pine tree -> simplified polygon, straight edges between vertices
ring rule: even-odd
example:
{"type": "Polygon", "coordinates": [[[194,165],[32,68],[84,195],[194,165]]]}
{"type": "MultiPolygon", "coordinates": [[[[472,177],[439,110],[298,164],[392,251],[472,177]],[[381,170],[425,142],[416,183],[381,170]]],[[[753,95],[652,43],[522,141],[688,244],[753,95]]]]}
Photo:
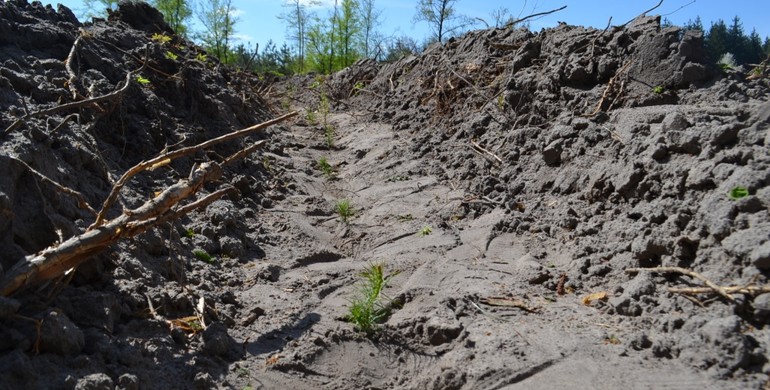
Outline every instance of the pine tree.
{"type": "Polygon", "coordinates": [[[716,23],[712,22],[711,26],[706,36],[705,42],[707,51],[712,61],[717,62],[723,54],[729,51],[728,48],[728,32],[727,27],[723,20],[719,19],[716,23]]]}

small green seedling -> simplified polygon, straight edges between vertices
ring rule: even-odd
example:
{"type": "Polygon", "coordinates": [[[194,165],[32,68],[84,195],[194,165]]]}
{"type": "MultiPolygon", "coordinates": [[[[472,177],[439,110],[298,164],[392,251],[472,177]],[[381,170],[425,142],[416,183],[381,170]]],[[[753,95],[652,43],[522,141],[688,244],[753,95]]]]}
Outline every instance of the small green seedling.
{"type": "Polygon", "coordinates": [[[504,107],[505,102],[503,94],[499,94],[497,98],[497,105],[499,110],[502,111],[504,107]]]}
{"type": "Polygon", "coordinates": [[[205,262],[209,264],[213,264],[215,263],[215,259],[206,251],[202,249],[194,249],[192,252],[196,258],[205,262]]]}
{"type": "Polygon", "coordinates": [[[334,129],[330,124],[326,124],[324,127],[324,136],[325,142],[329,150],[334,148],[334,137],[335,133],[334,129]]]}
{"type": "Polygon", "coordinates": [[[665,92],[665,88],[663,86],[657,85],[659,86],[655,86],[652,90],[653,93],[657,94],[661,94],[665,92]]]}
{"type": "Polygon", "coordinates": [[[426,225],[418,232],[419,235],[424,237],[425,236],[429,235],[432,233],[432,229],[431,227],[426,225]]]}
{"type": "Polygon", "coordinates": [[[198,53],[196,56],[196,60],[200,61],[201,62],[206,62],[207,60],[207,55],[203,53],[198,53]]]}
{"type": "Polygon", "coordinates": [[[342,200],[338,200],[335,206],[335,212],[339,215],[341,220],[346,224],[348,224],[350,220],[354,215],[354,211],[352,206],[349,200],[344,199],[342,200]]]}
{"type": "Polygon", "coordinates": [[[351,300],[347,319],[354,324],[357,329],[367,334],[373,333],[376,329],[376,325],[386,318],[390,313],[392,299],[387,298],[383,292],[391,279],[399,273],[397,271],[385,277],[384,266],[381,262],[377,264],[371,263],[361,274],[362,279],[360,285],[355,297],[351,300]]]}
{"type": "Polygon", "coordinates": [[[166,51],[165,56],[165,58],[170,60],[175,61],[178,59],[178,55],[170,51],[166,51]]]}
{"type": "Polygon", "coordinates": [[[151,39],[156,42],[160,43],[162,45],[167,43],[171,41],[172,39],[171,37],[164,34],[163,34],[156,33],[152,35],[151,39]]]}
{"type": "Polygon", "coordinates": [[[311,125],[315,125],[316,123],[316,116],[315,111],[311,110],[308,110],[306,113],[306,118],[307,122],[311,125]]]}
{"type": "Polygon", "coordinates": [[[151,83],[152,82],[148,79],[140,75],[137,75],[136,80],[136,81],[144,86],[149,86],[151,83]]]}
{"type": "Polygon", "coordinates": [[[185,236],[188,238],[194,238],[195,234],[193,229],[191,228],[187,228],[185,232],[185,236]]]}
{"type": "Polygon", "coordinates": [[[327,178],[331,179],[334,175],[334,171],[332,167],[329,163],[326,157],[325,156],[320,158],[319,157],[318,165],[321,170],[327,178]]]}
{"type": "Polygon", "coordinates": [[[743,198],[749,195],[749,192],[747,188],[739,186],[737,186],[730,190],[728,196],[733,200],[737,200],[741,198],[743,198]]]}

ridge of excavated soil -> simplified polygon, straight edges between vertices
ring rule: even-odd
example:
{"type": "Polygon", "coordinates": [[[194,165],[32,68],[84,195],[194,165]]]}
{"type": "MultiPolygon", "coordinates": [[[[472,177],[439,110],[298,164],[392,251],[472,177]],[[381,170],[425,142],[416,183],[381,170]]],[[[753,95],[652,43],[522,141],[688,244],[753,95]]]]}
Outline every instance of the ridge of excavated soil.
{"type": "Polygon", "coordinates": [[[667,290],[672,287],[702,287],[702,282],[677,273],[627,272],[630,268],[679,267],[696,272],[721,286],[767,286],[770,266],[770,108],[767,78],[746,78],[746,68],[722,73],[709,65],[699,34],[661,27],[659,17],[642,17],[622,28],[599,30],[565,25],[539,32],[499,29],[474,31],[388,65],[365,60],[328,77],[298,76],[269,83],[200,58],[198,47],[177,38],[165,44],[152,35],[171,33],[158,12],[142,3],[125,3],[107,20],[81,25],[69,10],[16,0],[0,3],[0,126],[4,130],[26,114],[110,93],[123,87],[126,74],[148,62],[142,74],[150,83],[132,82],[117,99],[32,118],[0,136],[0,263],[2,270],[87,228],[94,217],[40,175],[79,192],[97,210],[124,170],[167,149],[187,146],[278,116],[281,110],[298,110],[301,118],[137,176],[126,187],[110,218],[184,177],[199,163],[216,160],[263,139],[267,147],[226,168],[222,179],[201,187],[199,197],[231,184],[238,193],[97,254],[67,278],[0,298],[0,389],[275,388],[359,389],[674,388],[722,389],[767,387],[770,370],[770,293],[735,292],[731,302],[710,292],[691,296],[667,290]],[[399,303],[377,333],[367,338],[344,319],[364,268],[378,262],[395,275],[385,293],[399,303]],[[320,103],[323,94],[332,102],[327,125],[334,130],[334,147],[327,145],[320,103]],[[349,199],[356,213],[348,224],[334,213],[335,201],[349,199]],[[317,165],[322,156],[334,167],[334,177],[325,176],[317,165]],[[189,322],[202,301],[204,325],[189,322]],[[728,194],[738,186],[749,195],[735,200],[728,194]],[[205,250],[214,260],[205,262],[192,251],[205,250]],[[66,61],[79,36],[74,58],[66,61]]]}

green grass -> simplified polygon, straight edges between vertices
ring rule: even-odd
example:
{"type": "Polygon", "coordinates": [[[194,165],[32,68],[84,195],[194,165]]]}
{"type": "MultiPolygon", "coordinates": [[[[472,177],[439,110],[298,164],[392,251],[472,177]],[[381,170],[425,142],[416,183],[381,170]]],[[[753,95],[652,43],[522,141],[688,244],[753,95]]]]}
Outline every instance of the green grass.
{"type": "Polygon", "coordinates": [[[398,274],[398,271],[385,276],[384,267],[382,263],[371,263],[367,267],[361,274],[361,280],[356,294],[350,303],[349,312],[347,316],[348,321],[352,322],[358,330],[368,334],[373,333],[376,329],[376,325],[386,318],[390,313],[390,308],[392,300],[384,296],[383,291],[386,287],[391,279],[398,274]]]}
{"type": "Polygon", "coordinates": [[[202,249],[194,249],[192,252],[198,259],[210,264],[214,264],[216,262],[214,258],[206,251],[202,249]]]}
{"type": "Polygon", "coordinates": [[[665,92],[665,88],[664,87],[659,85],[660,86],[655,86],[652,90],[653,93],[657,94],[661,94],[665,92]]]}
{"type": "Polygon", "coordinates": [[[330,164],[325,156],[323,156],[319,158],[318,165],[321,170],[328,179],[332,179],[334,176],[334,170],[330,164]]]}
{"type": "Polygon", "coordinates": [[[745,197],[749,195],[749,190],[744,187],[743,187],[738,186],[731,189],[728,195],[732,200],[736,200],[745,197]]]}
{"type": "Polygon", "coordinates": [[[342,222],[348,224],[350,220],[354,215],[354,211],[350,201],[346,199],[342,199],[337,201],[335,205],[335,212],[339,215],[342,222]]]}

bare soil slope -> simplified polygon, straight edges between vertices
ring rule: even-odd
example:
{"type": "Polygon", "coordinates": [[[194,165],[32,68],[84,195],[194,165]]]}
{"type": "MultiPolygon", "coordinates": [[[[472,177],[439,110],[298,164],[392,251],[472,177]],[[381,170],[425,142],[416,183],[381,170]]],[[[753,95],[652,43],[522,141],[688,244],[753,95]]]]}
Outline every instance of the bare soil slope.
{"type": "Polygon", "coordinates": [[[268,85],[202,58],[196,48],[175,38],[165,44],[156,34],[171,34],[157,12],[141,4],[125,4],[108,20],[82,26],[65,7],[57,11],[20,0],[0,3],[0,100],[3,130],[31,112],[110,93],[123,87],[126,74],[148,62],[141,75],[150,83],[132,82],[120,98],[29,119],[0,138],[0,263],[6,271],[21,259],[87,229],[94,217],[32,170],[83,194],[90,206],[98,210],[117,176],[141,160],[269,119],[288,109],[300,109],[301,119],[142,174],[129,183],[112,217],[185,176],[198,163],[218,160],[260,139],[270,140],[264,149],[227,168],[222,179],[201,189],[202,195],[232,184],[239,193],[105,251],[68,277],[0,299],[0,388],[413,388],[417,389],[612,388],[763,388],[770,373],[770,294],[761,294],[770,266],[770,108],[767,77],[747,77],[743,68],[722,73],[707,65],[699,35],[661,27],[657,18],[645,17],[608,32],[564,25],[537,33],[506,29],[475,31],[389,65],[363,61],[328,78],[296,77],[268,85]],[[399,303],[377,333],[367,338],[344,320],[363,268],[382,261],[387,272],[397,272],[385,293],[399,303]],[[692,296],[668,288],[705,287],[702,281],[674,272],[627,271],[673,266],[694,271],[718,285],[744,288],[719,297],[711,288],[692,296]],[[351,202],[355,216],[346,224],[333,211],[342,198],[351,202]],[[334,168],[333,178],[325,175],[317,165],[322,156],[334,168]],[[735,199],[729,195],[738,186],[749,195],[735,199]],[[192,253],[196,249],[214,256],[208,262],[192,253]],[[330,102],[331,111],[324,116],[322,95],[330,102]],[[202,298],[203,323],[194,316],[202,298]]]}

